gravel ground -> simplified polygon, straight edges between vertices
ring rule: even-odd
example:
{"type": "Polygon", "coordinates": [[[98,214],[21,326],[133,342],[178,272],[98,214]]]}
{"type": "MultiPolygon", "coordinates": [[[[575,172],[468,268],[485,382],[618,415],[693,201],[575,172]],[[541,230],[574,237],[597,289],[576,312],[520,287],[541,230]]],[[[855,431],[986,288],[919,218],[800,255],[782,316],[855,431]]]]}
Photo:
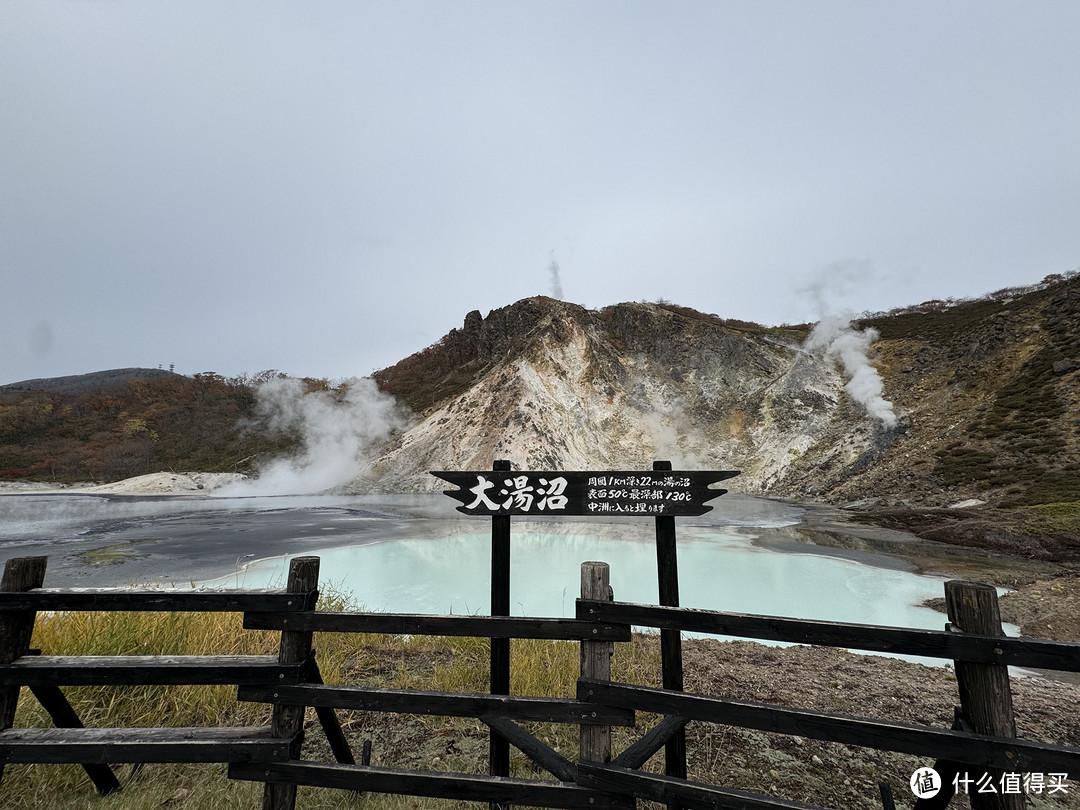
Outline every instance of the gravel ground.
{"type": "MultiPolygon", "coordinates": [[[[844,650],[804,646],[775,648],[749,642],[684,641],[687,690],[749,700],[947,728],[953,721],[953,707],[959,703],[955,675],[951,667],[933,667],[885,657],[854,654],[844,650]]],[[[910,806],[914,799],[907,783],[914,769],[932,764],[925,759],[787,736],[692,723],[687,734],[695,773],[706,773],[722,784],[826,806],[841,808],[881,808],[876,784],[887,781],[901,806],[910,806]]],[[[1038,677],[1012,678],[1018,736],[1080,747],[1080,686],[1038,677]]],[[[1080,781],[1068,781],[1069,795],[1032,799],[1031,807],[1080,807],[1080,781]]],[[[951,806],[964,808],[968,804],[958,797],[951,806]]]]}

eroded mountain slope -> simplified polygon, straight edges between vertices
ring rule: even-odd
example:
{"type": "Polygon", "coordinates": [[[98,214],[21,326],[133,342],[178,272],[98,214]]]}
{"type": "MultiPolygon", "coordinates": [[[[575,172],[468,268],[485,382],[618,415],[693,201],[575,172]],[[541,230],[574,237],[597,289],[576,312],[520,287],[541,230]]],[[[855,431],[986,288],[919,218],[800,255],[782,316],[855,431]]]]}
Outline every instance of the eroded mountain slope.
{"type": "Polygon", "coordinates": [[[378,385],[408,403],[419,416],[376,464],[379,489],[436,489],[428,469],[483,469],[501,457],[524,469],[646,468],[659,457],[679,466],[744,470],[732,484],[744,492],[845,501],[875,499],[880,503],[941,505],[973,497],[1024,502],[1079,499],[1080,472],[1078,371],[1080,362],[1080,279],[1073,277],[972,302],[932,302],[854,325],[881,333],[869,352],[899,421],[893,426],[874,418],[846,392],[844,371],[831,360],[803,349],[806,328],[771,329],[664,304],[626,303],[595,311],[544,297],[526,299],[483,316],[476,311],[439,343],[376,374],[378,385]]]}
{"type": "Polygon", "coordinates": [[[746,491],[773,492],[816,442],[842,424],[846,442],[834,452],[848,465],[864,455],[881,434],[873,420],[844,401],[842,376],[829,364],[798,349],[799,333],[776,336],[764,330],[731,327],[720,320],[649,304],[622,304],[597,312],[545,298],[525,300],[481,319],[471,313],[463,328],[429,351],[429,376],[409,390],[398,366],[375,375],[384,388],[408,400],[410,390],[448,392],[428,405],[421,418],[378,463],[382,488],[432,488],[428,469],[485,468],[496,458],[506,458],[522,469],[647,468],[656,457],[672,460],[678,466],[743,469],[739,487],[746,491]],[[451,358],[462,358],[473,367],[467,380],[451,358]]]}

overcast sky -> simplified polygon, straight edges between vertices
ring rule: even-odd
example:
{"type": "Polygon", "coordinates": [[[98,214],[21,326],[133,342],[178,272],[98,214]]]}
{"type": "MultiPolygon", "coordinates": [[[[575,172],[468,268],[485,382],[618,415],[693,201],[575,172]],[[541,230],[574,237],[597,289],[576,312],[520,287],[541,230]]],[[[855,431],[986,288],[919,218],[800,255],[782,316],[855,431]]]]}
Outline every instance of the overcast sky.
{"type": "Polygon", "coordinates": [[[710,313],[774,324],[815,320],[827,310],[874,311],[936,298],[974,296],[1080,267],[1080,4],[1073,0],[694,2],[232,1],[0,1],[0,383],[136,365],[235,374],[269,369],[334,379],[368,374],[436,341],[467,315],[556,290],[549,266],[556,261],[564,299],[589,307],[662,298],[710,313]]]}

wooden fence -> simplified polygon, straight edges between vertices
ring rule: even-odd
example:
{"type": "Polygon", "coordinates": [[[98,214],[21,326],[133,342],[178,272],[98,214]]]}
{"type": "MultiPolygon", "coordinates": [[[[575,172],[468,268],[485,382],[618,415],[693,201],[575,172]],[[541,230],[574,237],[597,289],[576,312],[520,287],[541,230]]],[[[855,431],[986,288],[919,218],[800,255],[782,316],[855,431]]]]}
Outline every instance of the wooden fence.
{"type": "MultiPolygon", "coordinates": [[[[1080,749],[1015,738],[1007,666],[1080,671],[1080,644],[1002,636],[996,610],[996,592],[990,587],[950,581],[946,586],[950,629],[934,631],[803,620],[613,602],[608,589],[606,563],[584,563],[576,619],[316,612],[318,558],[293,559],[285,590],[184,592],[43,589],[45,558],[9,560],[0,592],[0,763],[81,762],[102,794],[120,787],[106,762],[228,762],[230,777],[265,783],[263,808],[294,808],[298,785],[546,807],[633,808],[638,798],[697,808],[810,808],[804,804],[685,779],[686,762],[667,762],[665,775],[644,773],[640,768],[684,729],[690,721],[711,722],[922,756],[945,777],[963,766],[992,772],[1045,771],[1080,774],[1080,749]],[[629,640],[632,626],[936,657],[955,660],[961,703],[953,729],[941,729],[610,681],[610,645],[629,640]],[[576,696],[563,698],[408,691],[322,684],[311,654],[313,632],[398,634],[575,640],[581,642],[581,667],[576,696]],[[245,628],[282,631],[278,656],[92,657],[39,656],[28,649],[36,611],[144,610],[243,611],[245,628]],[[385,768],[355,763],[334,713],[340,709],[467,717],[484,722],[498,739],[516,747],[555,778],[547,780],[385,768]],[[271,726],[234,728],[84,729],[58,687],[94,683],[222,683],[238,685],[238,699],[273,705],[271,726]],[[580,726],[580,760],[571,762],[518,725],[527,721],[563,722],[580,726]],[[20,686],[27,686],[52,716],[57,729],[11,729],[20,686]],[[301,760],[306,708],[314,708],[337,761],[301,760]],[[638,710],[664,715],[662,720],[621,753],[611,754],[611,726],[633,726],[638,710]]],[[[1024,807],[1022,795],[997,796],[985,807],[1024,807]]],[[[938,798],[916,802],[919,810],[948,805],[950,783],[938,798]]],[[[883,806],[894,807],[892,794],[882,791],[883,806]]],[[[972,794],[974,808],[985,800],[972,794]]]]}
{"type": "MultiPolygon", "coordinates": [[[[97,589],[44,589],[46,557],[12,559],[7,562],[0,586],[0,773],[5,763],[81,763],[100,794],[108,794],[121,787],[108,763],[202,763],[288,760],[299,755],[303,710],[275,706],[270,726],[238,727],[85,728],[59,687],[64,686],[190,685],[195,684],[279,685],[321,680],[313,659],[304,652],[310,645],[310,634],[282,632],[278,656],[202,655],[44,656],[28,648],[38,611],[118,611],[243,612],[250,617],[268,611],[278,615],[313,610],[317,599],[318,557],[293,560],[285,590],[257,590],[181,591],[97,589]],[[52,718],[56,728],[12,728],[20,689],[27,686],[52,718]]],[[[320,717],[335,751],[348,751],[335,717],[320,717]]],[[[280,805],[282,789],[276,786],[268,791],[280,805]]]]}
{"type": "MultiPolygon", "coordinates": [[[[1001,629],[994,587],[951,580],[945,586],[950,622],[946,631],[937,631],[806,620],[579,599],[577,616],[657,628],[955,660],[961,706],[953,729],[943,730],[879,719],[850,716],[602,681],[580,679],[578,689],[581,700],[684,718],[915,755],[935,760],[935,769],[943,778],[943,791],[933,800],[919,800],[918,810],[947,806],[953,794],[952,776],[964,766],[993,774],[1053,771],[1080,774],[1080,749],[1016,738],[1008,666],[1080,672],[1080,643],[1005,637],[1001,629]]],[[[578,770],[581,783],[691,807],[789,807],[797,806],[759,796],[749,801],[726,790],[667,777],[643,776],[618,758],[608,765],[583,763],[578,770]]],[[[972,806],[1023,808],[1023,794],[972,795],[972,806]]],[[[888,808],[894,801],[883,785],[883,802],[888,808]]]]}

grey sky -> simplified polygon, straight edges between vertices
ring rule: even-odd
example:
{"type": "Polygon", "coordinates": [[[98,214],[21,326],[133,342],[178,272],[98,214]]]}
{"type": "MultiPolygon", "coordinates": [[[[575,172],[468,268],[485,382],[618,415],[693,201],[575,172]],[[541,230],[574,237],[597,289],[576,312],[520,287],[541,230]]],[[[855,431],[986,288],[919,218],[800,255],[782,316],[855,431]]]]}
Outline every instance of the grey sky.
{"type": "Polygon", "coordinates": [[[0,0],[0,383],[117,367],[175,365],[178,371],[256,372],[267,368],[333,378],[367,374],[437,340],[473,309],[486,311],[551,289],[554,258],[566,299],[595,309],[618,301],[666,299],[718,315],[774,323],[816,320],[827,309],[880,310],[933,298],[973,296],[1078,268],[1080,252],[1080,2],[982,0],[677,2],[271,2],[27,2],[0,0]]]}

